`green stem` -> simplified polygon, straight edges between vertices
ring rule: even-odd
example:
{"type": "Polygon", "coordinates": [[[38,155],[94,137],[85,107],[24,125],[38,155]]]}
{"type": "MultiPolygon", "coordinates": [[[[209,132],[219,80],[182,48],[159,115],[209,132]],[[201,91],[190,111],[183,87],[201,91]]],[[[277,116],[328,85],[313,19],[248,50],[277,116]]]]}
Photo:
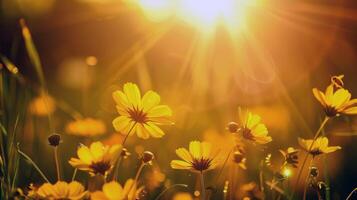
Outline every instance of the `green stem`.
{"type": "Polygon", "coordinates": [[[205,192],[206,188],[205,190],[204,177],[203,172],[200,172],[199,174],[201,186],[201,200],[205,200],[206,194],[205,196],[205,192]]]}
{"type": "Polygon", "coordinates": [[[309,165],[308,169],[309,169],[305,182],[304,187],[303,200],[307,200],[306,199],[307,192],[308,182],[310,178],[310,168],[313,162],[314,158],[312,158],[309,165]]]}
{"type": "Polygon", "coordinates": [[[130,187],[128,191],[128,199],[129,197],[129,196],[133,188],[137,186],[138,180],[143,169],[145,165],[145,164],[146,163],[142,162],[138,170],[137,171],[136,175],[135,176],[134,182],[133,183],[130,187]]]}
{"type": "Polygon", "coordinates": [[[58,151],[58,147],[55,147],[54,150],[54,155],[56,166],[57,177],[58,181],[61,181],[60,168],[59,164],[58,151]]]}
{"type": "MultiPolygon", "coordinates": [[[[305,165],[309,154],[307,154],[304,159],[303,162],[303,163],[299,171],[297,179],[294,186],[293,191],[289,199],[293,199],[296,189],[297,186],[300,180],[302,173],[303,169],[305,165]]],[[[325,117],[319,128],[315,134],[313,141],[309,148],[309,149],[308,153],[311,150],[316,140],[320,134],[323,129],[330,118],[329,117],[325,117]]]]}
{"type": "Polygon", "coordinates": [[[71,181],[73,182],[75,179],[77,174],[77,170],[79,169],[75,168],[73,173],[71,181]]]}
{"type": "Polygon", "coordinates": [[[28,160],[38,172],[46,182],[50,183],[50,182],[44,174],[32,159],[27,155],[19,149],[18,148],[18,153],[28,160]]]}
{"type": "Polygon", "coordinates": [[[352,191],[351,192],[346,199],[346,200],[350,200],[350,199],[352,196],[357,190],[357,188],[356,188],[352,191]]]}
{"type": "Polygon", "coordinates": [[[128,138],[128,137],[135,126],[137,122],[134,122],[134,123],[129,130],[124,139],[122,143],[122,146],[123,148],[125,144],[128,138]]]}

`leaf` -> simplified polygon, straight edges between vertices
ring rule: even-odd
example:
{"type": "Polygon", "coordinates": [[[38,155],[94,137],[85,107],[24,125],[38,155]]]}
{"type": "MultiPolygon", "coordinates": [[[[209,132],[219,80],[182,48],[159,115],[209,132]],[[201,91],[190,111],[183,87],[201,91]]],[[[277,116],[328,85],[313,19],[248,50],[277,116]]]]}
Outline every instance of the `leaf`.
{"type": "Polygon", "coordinates": [[[37,74],[39,78],[40,82],[43,87],[45,87],[45,82],[44,75],[43,71],[42,66],[38,52],[35,46],[29,29],[26,24],[24,19],[20,19],[20,23],[22,30],[22,34],[25,44],[26,48],[30,61],[35,68],[37,74]]]}

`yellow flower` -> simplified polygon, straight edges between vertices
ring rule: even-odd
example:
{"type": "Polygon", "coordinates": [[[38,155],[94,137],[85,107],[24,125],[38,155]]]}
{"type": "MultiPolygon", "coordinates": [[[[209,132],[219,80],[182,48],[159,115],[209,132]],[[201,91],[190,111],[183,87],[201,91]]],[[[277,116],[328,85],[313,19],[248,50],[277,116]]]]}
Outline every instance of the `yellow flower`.
{"type": "Polygon", "coordinates": [[[240,119],[242,120],[241,123],[242,124],[239,130],[238,131],[244,139],[246,139],[255,142],[259,144],[264,144],[268,143],[272,141],[272,137],[268,136],[268,131],[266,127],[263,123],[259,123],[261,122],[261,118],[259,115],[253,114],[250,112],[243,117],[241,115],[240,119]]]}
{"type": "Polygon", "coordinates": [[[143,187],[137,188],[135,183],[133,179],[128,179],[125,184],[123,188],[118,182],[114,181],[107,183],[103,184],[102,191],[97,191],[92,193],[91,195],[91,199],[94,200],[131,200],[138,199],[140,193],[143,189],[143,187]]]}
{"type": "Polygon", "coordinates": [[[142,97],[137,85],[132,83],[126,83],[123,88],[123,91],[116,91],[113,93],[113,97],[117,105],[116,106],[118,112],[120,116],[113,120],[113,125],[115,130],[123,134],[128,134],[129,130],[132,129],[131,134],[136,133],[139,138],[148,139],[150,136],[158,138],[162,137],[165,133],[157,125],[169,125],[173,123],[170,120],[172,113],[171,109],[166,105],[159,105],[160,101],[160,97],[157,93],[150,90],[142,97]]]}
{"type": "Polygon", "coordinates": [[[341,149],[341,147],[339,146],[328,146],[328,142],[329,142],[327,137],[324,137],[320,136],[320,138],[319,136],[313,144],[313,140],[307,140],[300,138],[298,138],[298,142],[299,144],[303,149],[304,150],[314,156],[315,156],[326,153],[331,153],[337,150],[341,149]]]}
{"type": "Polygon", "coordinates": [[[30,112],[34,115],[41,116],[46,116],[54,112],[56,108],[55,101],[51,96],[45,94],[41,94],[41,95],[33,99],[29,104],[29,108],[30,112]]]}
{"type": "Polygon", "coordinates": [[[335,76],[331,78],[331,82],[332,82],[327,88],[325,92],[325,93],[315,88],[312,90],[315,97],[321,104],[324,108],[324,109],[326,116],[331,117],[338,116],[341,114],[348,114],[350,115],[357,114],[357,99],[351,99],[351,93],[347,90],[343,88],[342,89],[343,84],[342,77],[343,79],[343,75],[339,76],[335,76]]]}
{"type": "Polygon", "coordinates": [[[216,165],[214,161],[214,156],[212,156],[211,151],[212,146],[211,144],[206,142],[192,141],[189,145],[189,150],[188,150],[184,148],[180,148],[176,149],[176,154],[183,160],[172,160],[171,163],[171,167],[174,169],[186,169],[201,172],[208,170],[214,169],[216,165]]]}
{"type": "Polygon", "coordinates": [[[83,136],[95,136],[104,134],[106,131],[106,127],[103,121],[91,118],[83,118],[85,119],[81,119],[73,121],[67,124],[66,129],[67,132],[72,135],[83,136]]]}
{"type": "Polygon", "coordinates": [[[78,158],[72,158],[68,161],[72,166],[81,170],[89,172],[91,176],[98,174],[106,176],[107,174],[112,168],[121,149],[121,145],[105,146],[100,142],[95,142],[90,145],[89,149],[87,146],[83,145],[80,146],[77,151],[78,158]]]}
{"type": "Polygon", "coordinates": [[[78,182],[74,181],[69,183],[61,181],[56,182],[55,184],[45,183],[36,190],[32,191],[31,197],[35,197],[35,199],[40,199],[59,200],[65,199],[72,200],[78,200],[86,198],[87,194],[87,192],[83,186],[78,182]]]}

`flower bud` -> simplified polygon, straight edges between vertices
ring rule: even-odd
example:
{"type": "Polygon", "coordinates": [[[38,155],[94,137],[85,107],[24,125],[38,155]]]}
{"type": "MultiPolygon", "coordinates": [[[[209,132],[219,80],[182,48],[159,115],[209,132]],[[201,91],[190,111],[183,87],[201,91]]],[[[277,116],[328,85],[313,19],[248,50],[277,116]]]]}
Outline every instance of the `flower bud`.
{"type": "Polygon", "coordinates": [[[229,122],[227,126],[228,131],[231,133],[236,133],[238,131],[239,127],[239,125],[235,122],[229,122]]]}
{"type": "Polygon", "coordinates": [[[53,134],[49,136],[48,139],[49,145],[54,146],[52,147],[57,147],[61,142],[61,135],[57,134],[53,134]]]}
{"type": "Polygon", "coordinates": [[[319,173],[319,171],[317,167],[311,167],[310,170],[310,176],[315,177],[317,177],[319,173]]]}
{"type": "Polygon", "coordinates": [[[142,161],[146,164],[150,162],[154,159],[154,154],[152,152],[148,151],[145,151],[143,152],[142,161]]]}
{"type": "Polygon", "coordinates": [[[126,148],[122,148],[122,150],[120,154],[120,156],[122,156],[125,160],[130,154],[130,153],[126,148]]]}

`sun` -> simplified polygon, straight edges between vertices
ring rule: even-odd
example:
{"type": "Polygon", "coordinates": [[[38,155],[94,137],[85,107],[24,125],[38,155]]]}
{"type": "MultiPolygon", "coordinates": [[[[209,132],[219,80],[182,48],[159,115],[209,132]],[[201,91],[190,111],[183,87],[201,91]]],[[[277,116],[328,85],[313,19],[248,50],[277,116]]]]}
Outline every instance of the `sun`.
{"type": "Polygon", "coordinates": [[[212,28],[220,23],[228,26],[232,26],[236,27],[240,25],[240,23],[244,21],[245,14],[249,0],[193,0],[182,0],[180,7],[179,16],[183,20],[192,24],[201,27],[212,28]]]}
{"type": "Polygon", "coordinates": [[[201,28],[213,28],[220,24],[227,26],[231,29],[239,27],[245,20],[246,14],[248,10],[249,6],[256,2],[258,0],[136,0],[137,4],[141,7],[145,15],[150,19],[156,21],[164,20],[171,16],[195,26],[201,28]]]}

